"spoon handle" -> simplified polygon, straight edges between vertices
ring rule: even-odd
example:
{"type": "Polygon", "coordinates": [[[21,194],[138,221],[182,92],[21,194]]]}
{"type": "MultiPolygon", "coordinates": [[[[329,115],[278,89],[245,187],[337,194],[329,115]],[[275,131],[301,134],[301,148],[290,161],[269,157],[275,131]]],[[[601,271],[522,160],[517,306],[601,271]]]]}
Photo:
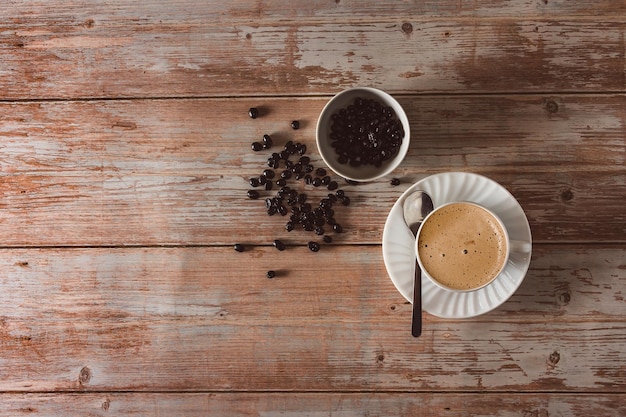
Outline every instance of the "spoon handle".
{"type": "Polygon", "coordinates": [[[416,262],[415,269],[414,286],[413,297],[412,320],[411,330],[414,337],[419,337],[422,332],[422,305],[421,282],[421,270],[418,264],[416,262]]]}

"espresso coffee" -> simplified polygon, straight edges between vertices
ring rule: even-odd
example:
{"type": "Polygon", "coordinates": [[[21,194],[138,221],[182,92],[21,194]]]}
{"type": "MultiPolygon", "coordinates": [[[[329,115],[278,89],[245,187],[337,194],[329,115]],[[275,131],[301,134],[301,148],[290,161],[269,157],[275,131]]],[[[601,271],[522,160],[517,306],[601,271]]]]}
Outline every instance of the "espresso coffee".
{"type": "Polygon", "coordinates": [[[432,278],[448,288],[459,290],[472,290],[483,286],[495,278],[502,269],[507,259],[507,236],[500,223],[491,213],[479,206],[469,203],[458,202],[443,206],[431,214],[425,221],[419,234],[417,244],[419,257],[423,267],[432,278]]]}

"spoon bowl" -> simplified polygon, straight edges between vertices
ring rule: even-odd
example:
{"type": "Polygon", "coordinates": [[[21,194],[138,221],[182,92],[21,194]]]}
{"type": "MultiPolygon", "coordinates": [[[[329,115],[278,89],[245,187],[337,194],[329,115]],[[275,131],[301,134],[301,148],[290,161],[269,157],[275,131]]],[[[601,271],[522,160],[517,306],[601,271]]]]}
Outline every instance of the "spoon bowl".
{"type": "MultiPolygon", "coordinates": [[[[434,208],[432,200],[429,194],[421,190],[417,190],[406,197],[403,206],[403,214],[406,225],[410,230],[415,238],[419,227],[424,219],[434,208]]],[[[421,289],[421,270],[416,260],[415,265],[414,287],[413,296],[412,321],[412,336],[417,337],[421,336],[422,326],[421,289]]]]}

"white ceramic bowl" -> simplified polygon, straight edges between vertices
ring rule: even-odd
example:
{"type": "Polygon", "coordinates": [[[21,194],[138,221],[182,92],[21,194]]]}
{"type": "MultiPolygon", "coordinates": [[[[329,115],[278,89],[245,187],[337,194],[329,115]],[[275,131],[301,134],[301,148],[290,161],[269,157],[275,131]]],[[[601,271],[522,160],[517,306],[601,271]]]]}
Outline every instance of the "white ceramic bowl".
{"type": "Polygon", "coordinates": [[[344,90],[336,95],[325,105],[318,119],[316,131],[316,143],[321,156],[327,166],[339,175],[347,179],[362,182],[375,180],[389,174],[401,164],[408,150],[410,141],[410,127],[405,111],[393,97],[384,91],[368,87],[356,87],[344,90]],[[394,110],[396,118],[403,124],[404,136],[399,151],[395,156],[378,167],[372,165],[363,165],[356,167],[338,162],[338,155],[331,145],[330,135],[332,122],[331,118],[333,114],[353,103],[355,99],[360,97],[367,99],[374,99],[382,104],[390,107],[394,110]]]}

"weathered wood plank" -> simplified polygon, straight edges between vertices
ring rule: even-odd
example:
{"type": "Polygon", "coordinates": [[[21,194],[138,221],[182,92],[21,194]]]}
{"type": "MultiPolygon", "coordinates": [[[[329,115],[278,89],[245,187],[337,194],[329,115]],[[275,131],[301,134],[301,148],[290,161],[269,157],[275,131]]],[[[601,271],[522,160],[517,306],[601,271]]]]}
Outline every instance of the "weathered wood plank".
{"type": "MultiPolygon", "coordinates": [[[[247,201],[248,177],[261,174],[269,152],[252,153],[249,144],[267,132],[273,136],[278,149],[288,140],[305,142],[316,166],[323,166],[314,143],[316,119],[326,99],[247,99],[155,100],[68,102],[6,103],[0,105],[0,215],[4,246],[204,244],[231,244],[251,228],[258,229],[254,243],[267,243],[280,236],[295,244],[307,242],[309,235],[283,232],[285,218],[267,218],[262,201],[247,201]],[[248,107],[259,106],[265,114],[257,120],[247,118],[248,107]],[[300,119],[302,128],[294,132],[288,125],[291,120],[300,119]]],[[[536,242],[623,241],[626,234],[626,151],[626,96],[552,96],[513,96],[432,97],[399,96],[412,124],[412,143],[407,158],[394,175],[404,180],[400,187],[390,187],[388,178],[361,186],[344,185],[354,204],[336,210],[347,231],[340,239],[342,243],[378,243],[388,211],[404,189],[427,174],[449,171],[470,171],[485,174],[504,184],[518,199],[528,215],[536,242]]],[[[310,186],[309,195],[322,196],[310,186]]]]}
{"type": "Polygon", "coordinates": [[[0,401],[5,412],[12,415],[51,416],[85,415],[96,416],[124,415],[128,416],[161,415],[173,415],[190,417],[211,415],[215,416],[250,417],[261,415],[268,416],[309,416],[330,417],[339,415],[392,417],[405,416],[440,417],[464,417],[468,415],[497,415],[503,417],[536,416],[541,417],[560,416],[585,417],[589,415],[621,417],[626,413],[626,396],[622,394],[554,394],[538,393],[528,394],[452,393],[375,393],[300,393],[296,394],[276,393],[197,393],[175,394],[162,393],[154,394],[135,393],[69,394],[1,394],[0,401]]]}
{"type": "Polygon", "coordinates": [[[99,21],[118,20],[130,20],[141,23],[172,22],[214,22],[218,23],[257,20],[286,20],[313,21],[351,18],[363,20],[376,20],[402,17],[421,18],[447,18],[468,17],[485,19],[490,18],[508,18],[533,17],[540,18],[566,16],[589,18],[620,18],[626,11],[626,4],[622,1],[598,0],[592,4],[582,1],[535,1],[529,0],[512,2],[504,0],[493,0],[485,2],[459,2],[455,0],[400,2],[389,0],[370,2],[286,0],[276,0],[269,2],[236,1],[224,2],[208,2],[200,0],[159,0],[127,2],[120,0],[109,1],[103,6],[99,0],[85,0],[78,4],[74,1],[55,0],[54,4],[44,0],[13,0],[0,6],[0,15],[17,22],[31,21],[43,25],[50,20],[70,20],[89,26],[99,21]],[[92,18],[95,22],[88,22],[87,18],[92,18]]]}
{"type": "MultiPolygon", "coordinates": [[[[28,11],[0,24],[0,43],[5,51],[0,68],[4,81],[0,98],[8,100],[31,98],[176,97],[323,94],[356,85],[372,85],[397,93],[462,92],[623,92],[626,86],[624,67],[624,19],[598,19],[518,19],[487,20],[477,24],[475,19],[421,20],[408,17],[400,22],[396,17],[373,21],[353,20],[308,22],[297,19],[282,21],[248,20],[208,19],[192,20],[163,20],[147,6],[135,8],[107,11],[99,7],[95,18],[82,9],[71,15],[29,16],[28,11]]],[[[171,7],[168,1],[156,8],[162,16],[171,7]]],[[[193,4],[183,4],[181,13],[193,13],[193,4]]]]}
{"type": "Polygon", "coordinates": [[[626,284],[626,250],[622,247],[537,246],[527,279],[510,300],[490,314],[467,320],[443,320],[426,314],[423,337],[415,340],[409,333],[410,309],[386,275],[379,247],[326,247],[316,255],[301,247],[278,253],[274,248],[257,248],[239,254],[230,248],[24,249],[0,250],[0,282],[6,295],[0,301],[0,375],[0,391],[102,390],[391,390],[572,391],[621,392],[626,381],[625,355],[626,325],[623,313],[626,284]],[[271,281],[264,277],[267,269],[279,270],[279,276],[271,281]]]}

